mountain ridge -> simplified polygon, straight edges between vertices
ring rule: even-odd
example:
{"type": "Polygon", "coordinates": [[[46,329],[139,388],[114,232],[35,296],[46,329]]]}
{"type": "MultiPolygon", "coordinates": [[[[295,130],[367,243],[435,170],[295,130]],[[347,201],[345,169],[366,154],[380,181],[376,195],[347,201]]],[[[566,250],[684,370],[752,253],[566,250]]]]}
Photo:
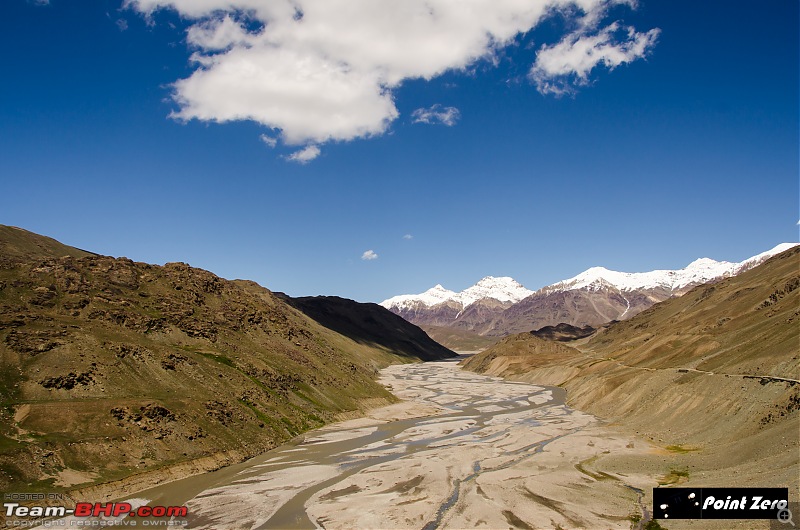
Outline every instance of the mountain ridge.
{"type": "MultiPolygon", "coordinates": [[[[380,307],[338,299],[353,322],[366,321],[370,326],[351,325],[346,335],[304,313],[268,289],[248,280],[227,280],[182,262],[156,265],[78,251],[49,238],[0,226],[0,489],[7,491],[40,491],[75,492],[76,500],[106,500],[160,483],[241,461],[282,443],[303,432],[372,407],[395,402],[395,398],[375,380],[377,371],[388,364],[418,361],[422,351],[429,359],[453,355],[413,326],[380,307]]],[[[315,304],[325,310],[327,299],[315,304]]]]}
{"type": "Polygon", "coordinates": [[[800,314],[800,246],[771,257],[766,263],[710,285],[699,285],[684,295],[664,301],[627,320],[612,323],[588,337],[563,345],[526,333],[512,335],[463,363],[466,369],[520,381],[559,385],[567,390],[568,405],[596,415],[663,448],[663,485],[681,481],[686,486],[723,487],[733,483],[759,487],[787,487],[796,501],[798,489],[798,426],[800,422],[800,356],[797,349],[800,314]],[[680,478],[672,471],[682,469],[680,478]]]}
{"type": "Polygon", "coordinates": [[[68,256],[78,258],[94,256],[100,256],[98,254],[64,244],[52,238],[31,232],[22,228],[14,226],[0,225],[0,259],[6,262],[12,262],[27,261],[31,259],[47,259],[68,256]]]}
{"type": "Polygon", "coordinates": [[[501,336],[564,323],[580,327],[601,325],[610,321],[627,319],[652,306],[673,296],[680,296],[694,286],[727,278],[753,268],[771,257],[799,244],[782,243],[770,249],[739,262],[718,261],[708,258],[696,259],[682,269],[670,270],[662,269],[639,273],[630,273],[615,271],[602,267],[592,267],[571,278],[531,291],[509,277],[502,277],[503,285],[517,285],[516,293],[530,293],[515,302],[507,294],[504,301],[494,297],[499,290],[477,288],[485,279],[459,293],[448,290],[439,285],[419,295],[399,295],[383,301],[380,305],[420,326],[450,327],[487,336],[501,336]],[[487,297],[476,299],[475,294],[485,292],[487,297]]]}
{"type": "Polygon", "coordinates": [[[694,260],[684,268],[672,270],[665,269],[639,273],[629,273],[610,270],[603,267],[593,267],[572,278],[544,287],[536,292],[549,292],[585,288],[591,287],[596,282],[605,282],[622,291],[631,291],[645,289],[665,288],[675,292],[694,285],[735,275],[761,263],[770,257],[789,249],[798,243],[782,243],[770,249],[740,262],[717,261],[706,257],[694,260]]]}
{"type": "Polygon", "coordinates": [[[534,292],[527,289],[511,277],[500,277],[486,276],[473,285],[459,292],[450,291],[439,284],[418,295],[399,295],[385,300],[378,304],[388,309],[392,307],[413,307],[415,302],[420,302],[425,305],[434,305],[445,302],[453,302],[461,305],[465,309],[476,302],[486,298],[491,298],[500,302],[518,302],[534,292]]]}

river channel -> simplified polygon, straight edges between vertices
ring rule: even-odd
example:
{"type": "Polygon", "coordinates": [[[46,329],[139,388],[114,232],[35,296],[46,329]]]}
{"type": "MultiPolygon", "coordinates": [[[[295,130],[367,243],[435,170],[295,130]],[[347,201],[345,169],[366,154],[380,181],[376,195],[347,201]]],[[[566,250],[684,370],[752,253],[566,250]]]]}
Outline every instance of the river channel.
{"type": "Polygon", "coordinates": [[[390,366],[382,371],[380,381],[404,402],[371,412],[366,418],[338,423],[307,433],[302,439],[235,466],[175,482],[138,494],[139,502],[188,506],[190,528],[296,529],[315,528],[434,528],[586,526],[599,521],[606,527],[630,528],[629,514],[638,510],[638,490],[630,476],[598,475],[585,467],[602,455],[635,450],[630,440],[605,431],[594,417],[566,407],[563,389],[507,381],[463,371],[454,361],[390,366]]]}

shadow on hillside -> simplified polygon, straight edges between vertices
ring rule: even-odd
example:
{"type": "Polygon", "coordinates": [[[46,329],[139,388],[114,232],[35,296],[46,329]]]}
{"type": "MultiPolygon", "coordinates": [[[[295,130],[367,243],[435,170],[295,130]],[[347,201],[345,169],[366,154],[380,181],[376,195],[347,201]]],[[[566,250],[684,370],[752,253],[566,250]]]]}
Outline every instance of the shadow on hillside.
{"type": "Polygon", "coordinates": [[[377,345],[401,356],[417,358],[425,361],[440,360],[455,357],[457,354],[431,339],[423,330],[379,305],[370,303],[361,303],[351,300],[333,296],[325,296],[292,298],[283,293],[273,293],[323,326],[362,344],[377,345]]]}

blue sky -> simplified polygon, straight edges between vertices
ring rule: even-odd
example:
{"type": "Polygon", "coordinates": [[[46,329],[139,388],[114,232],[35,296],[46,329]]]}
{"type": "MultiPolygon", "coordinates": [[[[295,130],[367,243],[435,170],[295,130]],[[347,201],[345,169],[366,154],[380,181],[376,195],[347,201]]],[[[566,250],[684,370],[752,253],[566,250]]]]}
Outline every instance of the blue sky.
{"type": "Polygon", "coordinates": [[[421,292],[437,283],[461,291],[486,275],[511,276],[533,290],[598,265],[629,272],[682,267],[700,256],[735,262],[798,237],[798,64],[798,2],[725,2],[581,0],[581,8],[565,0],[474,2],[475,13],[448,12],[443,1],[405,3],[433,6],[429,14],[380,12],[395,3],[361,0],[297,0],[302,12],[280,13],[284,0],[140,0],[130,1],[6,0],[0,7],[0,43],[4,52],[0,88],[0,222],[44,234],[81,248],[152,263],[184,261],[228,278],[246,278],[295,296],[325,294],[377,302],[396,294],[421,292]],[[242,8],[232,13],[214,8],[233,4],[242,8]],[[361,259],[370,249],[377,259],[361,259]]]}

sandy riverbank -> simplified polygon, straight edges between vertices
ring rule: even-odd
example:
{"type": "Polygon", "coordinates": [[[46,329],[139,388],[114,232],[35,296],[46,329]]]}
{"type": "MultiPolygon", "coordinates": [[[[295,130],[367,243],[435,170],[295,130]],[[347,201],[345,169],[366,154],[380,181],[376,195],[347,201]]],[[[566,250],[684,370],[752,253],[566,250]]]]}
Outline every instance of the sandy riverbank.
{"type": "Polygon", "coordinates": [[[367,417],[332,425],[308,434],[304,443],[270,452],[266,459],[188,500],[192,526],[202,528],[303,528],[318,525],[327,528],[579,528],[631,528],[631,517],[639,518],[650,505],[649,494],[661,470],[656,448],[609,429],[593,416],[563,406],[564,394],[560,389],[511,382],[461,371],[453,362],[389,367],[383,371],[381,381],[405,402],[369,411],[367,417]]]}

